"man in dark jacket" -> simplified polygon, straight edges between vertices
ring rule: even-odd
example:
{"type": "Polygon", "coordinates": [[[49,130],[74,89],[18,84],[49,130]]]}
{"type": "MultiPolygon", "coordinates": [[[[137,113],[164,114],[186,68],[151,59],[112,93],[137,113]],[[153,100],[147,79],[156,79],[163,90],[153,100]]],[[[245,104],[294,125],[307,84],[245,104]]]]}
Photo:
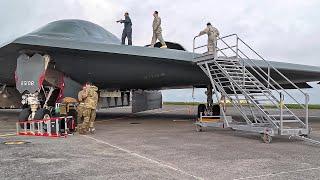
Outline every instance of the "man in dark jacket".
{"type": "Polygon", "coordinates": [[[128,41],[128,45],[132,45],[132,23],[128,12],[127,12],[124,14],[125,18],[123,21],[122,19],[115,22],[119,23],[123,23],[124,25],[124,27],[122,35],[122,44],[125,44],[125,40],[127,37],[128,41]]]}

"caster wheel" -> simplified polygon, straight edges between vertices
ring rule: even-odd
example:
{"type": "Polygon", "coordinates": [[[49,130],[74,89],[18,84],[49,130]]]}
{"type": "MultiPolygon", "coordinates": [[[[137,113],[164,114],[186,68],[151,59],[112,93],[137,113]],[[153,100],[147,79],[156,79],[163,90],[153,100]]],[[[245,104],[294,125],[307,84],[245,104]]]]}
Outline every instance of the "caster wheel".
{"type": "Polygon", "coordinates": [[[198,125],[196,125],[196,131],[198,132],[202,132],[203,130],[202,126],[198,125]]]}
{"type": "Polygon", "coordinates": [[[272,137],[268,134],[262,134],[262,139],[264,143],[268,144],[272,142],[272,137]]]}

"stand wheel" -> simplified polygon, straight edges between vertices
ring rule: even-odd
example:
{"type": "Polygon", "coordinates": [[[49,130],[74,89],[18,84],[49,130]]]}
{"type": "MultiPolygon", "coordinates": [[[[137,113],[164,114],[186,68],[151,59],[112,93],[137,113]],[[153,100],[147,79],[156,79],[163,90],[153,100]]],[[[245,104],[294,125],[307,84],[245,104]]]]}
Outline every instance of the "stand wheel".
{"type": "Polygon", "coordinates": [[[305,134],[301,135],[302,137],[309,138],[309,135],[308,134],[305,134]]]}
{"type": "Polygon", "coordinates": [[[203,127],[199,125],[196,125],[196,131],[198,132],[202,132],[203,131],[203,127]]]}
{"type": "Polygon", "coordinates": [[[204,115],[204,113],[206,110],[206,105],[204,104],[199,104],[198,107],[197,116],[199,119],[201,114],[204,115]]]}
{"type": "Polygon", "coordinates": [[[271,143],[272,141],[272,136],[271,136],[268,134],[264,133],[264,135],[263,133],[261,137],[263,142],[267,144],[271,143]]]}

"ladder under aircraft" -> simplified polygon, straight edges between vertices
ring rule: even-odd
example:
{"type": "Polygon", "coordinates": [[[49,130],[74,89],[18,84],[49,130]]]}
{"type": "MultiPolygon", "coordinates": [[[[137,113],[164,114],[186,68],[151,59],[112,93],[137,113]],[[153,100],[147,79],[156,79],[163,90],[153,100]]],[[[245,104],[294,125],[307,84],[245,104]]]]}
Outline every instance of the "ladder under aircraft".
{"type": "MultiPolygon", "coordinates": [[[[308,110],[309,96],[298,87],[284,75],[261,56],[235,34],[232,34],[218,39],[217,44],[217,55],[203,54],[195,54],[195,60],[199,66],[210,79],[212,86],[216,92],[218,103],[222,97],[230,101],[234,108],[241,114],[243,121],[235,124],[230,122],[226,122],[227,126],[236,129],[261,133],[269,136],[280,135],[298,136],[310,134],[308,123],[308,110]],[[303,118],[299,117],[284,104],[289,102],[294,102],[303,109],[303,118]],[[301,103],[301,98],[297,99],[297,96],[284,89],[273,77],[281,78],[281,84],[290,85],[300,93],[299,96],[304,98],[301,103]]],[[[194,53],[207,45],[195,47],[196,36],[193,45],[194,53]]]]}

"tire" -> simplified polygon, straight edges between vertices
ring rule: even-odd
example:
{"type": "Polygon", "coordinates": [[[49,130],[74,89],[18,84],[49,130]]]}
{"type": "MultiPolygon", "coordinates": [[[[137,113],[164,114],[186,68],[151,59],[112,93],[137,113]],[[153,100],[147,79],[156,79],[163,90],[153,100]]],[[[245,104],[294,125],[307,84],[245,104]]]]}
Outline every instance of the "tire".
{"type": "Polygon", "coordinates": [[[37,120],[43,120],[45,118],[51,117],[51,114],[49,110],[47,109],[39,109],[35,114],[34,119],[37,120]]]}
{"type": "Polygon", "coordinates": [[[200,114],[204,112],[205,112],[206,108],[206,105],[204,104],[199,104],[198,107],[197,117],[200,118],[200,114]]]}
{"type": "MultiPolygon", "coordinates": [[[[24,122],[28,121],[28,119],[31,113],[31,108],[27,108],[23,109],[20,113],[18,118],[19,122],[24,122]]],[[[20,124],[20,126],[23,130],[24,129],[24,125],[22,124],[20,124]]],[[[27,128],[29,128],[29,126],[27,123],[27,128]]]]}
{"type": "MultiPolygon", "coordinates": [[[[51,118],[51,114],[49,110],[47,109],[40,109],[36,111],[34,118],[34,120],[41,120],[51,118]]],[[[44,122],[43,124],[43,128],[46,132],[47,128],[47,126],[44,122]]],[[[36,128],[38,128],[37,125],[36,126],[35,124],[36,128]]]]}
{"type": "Polygon", "coordinates": [[[20,113],[18,118],[19,120],[19,122],[24,122],[28,120],[29,116],[31,113],[31,109],[30,108],[27,108],[23,109],[20,113]]]}

